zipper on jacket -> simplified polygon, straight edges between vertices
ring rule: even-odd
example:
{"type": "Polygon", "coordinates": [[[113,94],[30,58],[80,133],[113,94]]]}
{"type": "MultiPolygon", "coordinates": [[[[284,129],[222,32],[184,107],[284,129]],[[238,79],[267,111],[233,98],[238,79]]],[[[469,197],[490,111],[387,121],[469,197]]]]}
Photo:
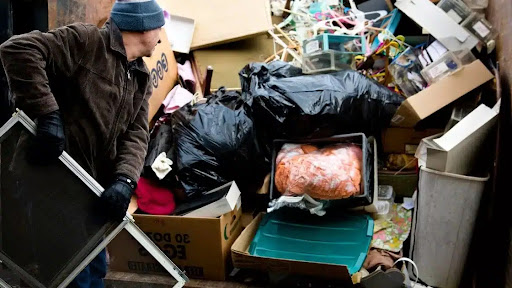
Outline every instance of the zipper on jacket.
{"type": "Polygon", "coordinates": [[[127,92],[128,80],[131,80],[130,72],[131,68],[128,63],[127,61],[125,67],[127,75],[124,80],[124,89],[122,95],[121,101],[116,114],[117,114],[112,126],[109,144],[108,144],[106,152],[110,151],[112,145],[115,139],[115,138],[117,131],[117,126],[121,115],[121,111],[126,101],[127,97],[127,92]]]}

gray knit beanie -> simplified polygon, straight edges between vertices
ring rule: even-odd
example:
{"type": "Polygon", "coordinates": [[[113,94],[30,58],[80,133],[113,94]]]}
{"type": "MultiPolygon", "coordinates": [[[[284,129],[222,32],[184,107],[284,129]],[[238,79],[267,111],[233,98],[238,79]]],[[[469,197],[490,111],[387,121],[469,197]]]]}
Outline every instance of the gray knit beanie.
{"type": "Polygon", "coordinates": [[[116,1],[111,11],[111,18],[121,31],[147,31],[159,28],[165,25],[165,21],[163,11],[155,0],[116,0],[116,1]]]}

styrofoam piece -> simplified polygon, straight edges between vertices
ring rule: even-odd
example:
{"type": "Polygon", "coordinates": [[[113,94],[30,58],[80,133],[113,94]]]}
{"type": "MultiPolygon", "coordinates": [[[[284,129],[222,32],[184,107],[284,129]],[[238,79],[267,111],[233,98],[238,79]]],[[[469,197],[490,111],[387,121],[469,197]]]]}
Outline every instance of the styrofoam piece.
{"type": "Polygon", "coordinates": [[[459,25],[446,13],[440,8],[428,0],[397,0],[395,6],[425,29],[451,51],[458,51],[466,49],[470,50],[475,47],[479,40],[459,25]]]}
{"type": "Polygon", "coordinates": [[[422,167],[420,172],[416,210],[414,215],[413,222],[410,254],[421,272],[421,280],[430,285],[438,287],[458,287],[471,241],[474,226],[482,194],[485,184],[489,177],[475,177],[441,172],[422,167]]]}
{"type": "Polygon", "coordinates": [[[176,52],[188,54],[190,51],[191,46],[195,29],[195,20],[190,18],[174,15],[170,14],[170,21],[168,17],[166,20],[165,28],[172,50],[176,52]]]}

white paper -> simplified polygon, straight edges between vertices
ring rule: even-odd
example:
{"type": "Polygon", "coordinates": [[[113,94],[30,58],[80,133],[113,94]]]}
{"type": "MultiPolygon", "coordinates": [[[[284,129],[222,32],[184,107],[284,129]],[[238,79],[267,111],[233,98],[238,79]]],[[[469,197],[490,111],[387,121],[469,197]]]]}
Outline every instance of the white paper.
{"type": "Polygon", "coordinates": [[[404,203],[403,202],[402,207],[406,209],[406,210],[410,210],[414,208],[415,206],[415,204],[413,198],[408,197],[404,197],[403,199],[404,203]]]}
{"type": "Polygon", "coordinates": [[[424,68],[426,67],[433,62],[434,62],[439,59],[448,52],[448,49],[442,45],[439,41],[436,40],[426,48],[426,51],[423,51],[419,58],[419,59],[421,63],[424,68]]]}
{"type": "Polygon", "coordinates": [[[452,18],[456,23],[460,23],[462,20],[462,18],[452,9],[450,9],[447,13],[450,18],[452,18]]]}
{"type": "Polygon", "coordinates": [[[448,66],[443,62],[440,63],[434,66],[427,71],[432,79],[433,80],[444,73],[449,70],[448,66]]]}
{"type": "Polygon", "coordinates": [[[312,53],[317,51],[320,50],[319,43],[319,42],[317,39],[306,44],[305,51],[306,49],[306,54],[312,53]]]}
{"type": "Polygon", "coordinates": [[[485,38],[490,32],[490,31],[482,22],[478,21],[477,23],[473,25],[473,29],[482,37],[485,38]]]}

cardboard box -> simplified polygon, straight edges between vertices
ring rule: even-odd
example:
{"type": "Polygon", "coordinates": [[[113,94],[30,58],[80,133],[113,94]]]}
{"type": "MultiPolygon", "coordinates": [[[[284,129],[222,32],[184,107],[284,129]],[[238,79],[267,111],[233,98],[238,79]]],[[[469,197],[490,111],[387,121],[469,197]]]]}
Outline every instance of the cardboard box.
{"type": "MultiPolygon", "coordinates": [[[[184,271],[189,278],[215,280],[225,280],[230,263],[230,247],[242,231],[241,218],[241,205],[237,205],[235,210],[218,218],[198,218],[182,216],[162,216],[133,214],[136,224],[167,254],[170,259],[184,271]]],[[[156,260],[150,256],[146,252],[127,232],[123,231],[109,244],[108,249],[110,257],[110,270],[124,272],[151,274],[166,274],[156,260]]]]}
{"type": "Polygon", "coordinates": [[[241,89],[239,74],[238,74],[243,67],[252,62],[262,62],[268,57],[274,53],[273,40],[265,35],[259,35],[248,39],[209,48],[197,50],[193,52],[194,57],[200,73],[204,76],[207,67],[212,66],[214,70],[211,85],[211,90],[217,90],[219,87],[224,86],[229,89],[241,89]]]}
{"type": "Polygon", "coordinates": [[[422,140],[422,144],[419,148],[416,157],[421,160],[426,162],[426,167],[434,170],[456,174],[467,175],[474,169],[478,158],[481,154],[481,150],[490,132],[497,120],[498,112],[482,104],[478,107],[446,133],[434,135],[426,138],[422,140]]]}
{"type": "Polygon", "coordinates": [[[160,107],[165,98],[175,85],[178,78],[178,74],[177,63],[175,59],[174,54],[169,43],[165,29],[161,29],[160,36],[161,43],[157,45],[151,57],[142,57],[150,73],[150,81],[153,88],[152,96],[149,100],[149,112],[148,119],[150,122],[160,107]]]}
{"type": "Polygon", "coordinates": [[[418,122],[442,108],[493,78],[493,76],[483,64],[478,60],[465,66],[459,71],[442,79],[420,92],[408,98],[400,106],[392,119],[392,126],[397,127],[414,127],[418,122]]]}
{"type": "Polygon", "coordinates": [[[329,279],[338,279],[348,287],[352,287],[351,277],[346,266],[330,264],[307,262],[269,258],[250,255],[248,251],[251,243],[259,227],[263,215],[261,212],[245,229],[234,243],[231,249],[233,263],[236,268],[242,268],[260,270],[271,272],[276,272],[282,275],[290,274],[294,274],[317,277],[329,279]]]}
{"type": "Polygon", "coordinates": [[[382,132],[383,151],[384,153],[409,154],[414,154],[416,149],[413,148],[420,144],[422,139],[442,132],[444,131],[441,129],[434,129],[416,130],[413,128],[407,128],[391,127],[382,132]],[[411,151],[412,148],[415,151],[411,151]]]}
{"type": "Polygon", "coordinates": [[[194,19],[196,26],[191,46],[192,50],[234,41],[249,37],[254,35],[266,33],[272,27],[271,22],[270,4],[269,1],[255,0],[196,0],[192,1],[170,0],[157,0],[161,7],[171,13],[171,14],[194,19]]]}

